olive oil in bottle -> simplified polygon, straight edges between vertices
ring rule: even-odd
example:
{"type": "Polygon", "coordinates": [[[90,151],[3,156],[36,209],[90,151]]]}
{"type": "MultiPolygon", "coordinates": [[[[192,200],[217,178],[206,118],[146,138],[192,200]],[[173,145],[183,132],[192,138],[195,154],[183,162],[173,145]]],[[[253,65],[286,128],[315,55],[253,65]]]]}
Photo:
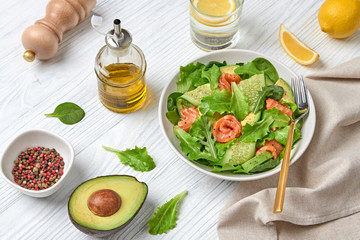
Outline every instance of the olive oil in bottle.
{"type": "Polygon", "coordinates": [[[131,43],[132,39],[130,33],[126,30],[120,28],[120,20],[116,19],[114,22],[114,30],[109,31],[105,39],[107,44],[101,48],[96,58],[95,70],[98,80],[98,84],[99,98],[103,105],[112,111],[120,113],[129,113],[137,110],[142,107],[145,102],[147,93],[145,80],[146,64],[145,58],[141,50],[135,45],[131,43]]]}

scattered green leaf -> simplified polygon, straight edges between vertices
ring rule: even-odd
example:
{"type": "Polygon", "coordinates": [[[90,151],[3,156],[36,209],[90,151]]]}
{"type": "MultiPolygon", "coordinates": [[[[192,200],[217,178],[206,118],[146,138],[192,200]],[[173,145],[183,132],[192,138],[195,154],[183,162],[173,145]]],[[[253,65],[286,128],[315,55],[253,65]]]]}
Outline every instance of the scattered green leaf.
{"type": "Polygon", "coordinates": [[[62,123],[70,125],[77,123],[82,120],[85,115],[85,113],[83,109],[77,105],[71,102],[64,102],[56,107],[53,113],[47,114],[45,114],[45,116],[50,117],[57,117],[62,123]]]}
{"type": "Polygon", "coordinates": [[[248,98],[238,86],[235,82],[232,82],[231,85],[232,93],[230,105],[230,110],[238,120],[242,121],[247,115],[249,113],[249,109],[248,98]]]}
{"type": "Polygon", "coordinates": [[[135,149],[126,149],[125,151],[121,151],[110,147],[104,146],[103,147],[104,149],[108,151],[116,153],[116,154],[120,160],[124,165],[128,165],[134,169],[134,170],[143,172],[146,171],[150,171],[155,168],[155,164],[152,157],[148,155],[148,153],[146,147],[142,148],[135,146],[135,149]]]}
{"type": "Polygon", "coordinates": [[[269,133],[270,129],[269,129],[274,120],[270,117],[267,118],[262,120],[253,124],[254,125],[248,124],[247,124],[243,127],[242,132],[242,136],[240,137],[240,141],[245,142],[256,142],[256,141],[261,139],[267,135],[269,133]]]}
{"type": "Polygon", "coordinates": [[[148,223],[149,225],[149,233],[153,235],[166,233],[171,229],[175,228],[177,219],[178,207],[180,201],[187,195],[187,191],[186,190],[181,193],[177,195],[173,198],[157,209],[157,210],[152,218],[148,223]]]}
{"type": "Polygon", "coordinates": [[[197,62],[196,64],[192,63],[189,64],[185,66],[181,66],[180,69],[180,73],[179,80],[177,83],[178,88],[178,92],[184,93],[191,90],[195,89],[196,87],[206,83],[209,81],[206,79],[201,77],[203,67],[205,69],[205,65],[201,63],[197,62]]]}
{"type": "Polygon", "coordinates": [[[201,100],[201,104],[199,106],[199,110],[202,114],[210,116],[213,116],[217,111],[220,115],[230,110],[231,93],[227,90],[223,90],[221,91],[217,90],[216,92],[206,97],[205,97],[201,100]]]}

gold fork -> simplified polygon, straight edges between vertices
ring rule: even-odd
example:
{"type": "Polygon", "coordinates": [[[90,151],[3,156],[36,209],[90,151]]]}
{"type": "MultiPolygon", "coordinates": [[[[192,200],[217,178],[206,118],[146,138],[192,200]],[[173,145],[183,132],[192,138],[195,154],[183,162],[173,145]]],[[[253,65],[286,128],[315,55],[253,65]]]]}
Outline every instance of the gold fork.
{"type": "Polygon", "coordinates": [[[306,116],[309,111],[307,92],[307,89],[304,81],[303,76],[299,76],[291,79],[291,85],[294,95],[294,99],[296,104],[298,108],[301,113],[296,119],[291,122],[289,130],[282,163],[279,179],[276,195],[273,211],[273,213],[281,213],[283,208],[285,192],[286,185],[290,160],[290,156],[293,140],[295,126],[300,120],[306,116]]]}

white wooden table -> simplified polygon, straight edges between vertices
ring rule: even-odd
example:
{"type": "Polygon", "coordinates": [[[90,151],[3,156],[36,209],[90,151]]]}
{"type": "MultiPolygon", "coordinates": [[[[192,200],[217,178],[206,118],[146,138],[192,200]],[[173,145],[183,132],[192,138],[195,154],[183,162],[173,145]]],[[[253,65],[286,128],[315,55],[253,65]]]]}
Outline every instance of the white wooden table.
{"type": "MultiPolygon", "coordinates": [[[[116,114],[104,108],[98,99],[96,77],[93,69],[95,56],[104,43],[104,38],[92,29],[89,17],[72,30],[65,34],[56,57],[48,61],[28,63],[22,59],[23,48],[21,44],[21,35],[24,29],[33,24],[35,20],[44,16],[47,1],[32,0],[20,1],[9,1],[1,0],[0,14],[0,155],[12,137],[26,129],[39,128],[49,130],[59,134],[68,140],[73,146],[76,154],[73,171],[62,188],[52,196],[42,199],[32,198],[22,194],[0,179],[0,239],[88,239],[92,238],[79,231],[70,223],[67,212],[67,201],[73,189],[83,181],[98,176],[112,174],[126,174],[136,176],[139,180],[147,183],[149,187],[148,197],[142,209],[132,222],[124,230],[114,235],[109,239],[217,239],[216,229],[218,213],[239,183],[219,180],[205,175],[195,170],[177,158],[165,141],[161,133],[157,114],[159,97],[163,88],[181,65],[186,63],[191,59],[204,53],[195,47],[189,37],[189,26],[188,1],[166,0],[99,0],[94,11],[110,19],[120,18],[124,27],[132,33],[134,42],[143,50],[148,64],[148,69],[146,74],[149,91],[148,101],[145,107],[139,111],[129,114],[116,114]],[[181,205],[176,228],[163,235],[153,236],[149,234],[147,222],[152,216],[157,207],[185,189],[189,192],[181,205]],[[141,173],[121,164],[115,155],[102,149],[102,144],[121,149],[146,146],[150,154],[155,160],[157,167],[151,172],[141,173]],[[50,113],[59,104],[66,101],[75,102],[85,110],[87,116],[79,123],[71,126],[60,123],[57,119],[44,117],[44,113],[50,113]]],[[[236,47],[257,51],[278,59],[296,72],[303,75],[337,65],[360,55],[360,31],[345,40],[335,40],[320,31],[317,19],[317,13],[322,1],[306,0],[289,0],[275,1],[245,0],[242,19],[240,41],[236,47]],[[296,63],[285,54],[278,41],[278,32],[281,22],[307,44],[316,50],[321,56],[318,62],[307,68],[296,63]]]]}

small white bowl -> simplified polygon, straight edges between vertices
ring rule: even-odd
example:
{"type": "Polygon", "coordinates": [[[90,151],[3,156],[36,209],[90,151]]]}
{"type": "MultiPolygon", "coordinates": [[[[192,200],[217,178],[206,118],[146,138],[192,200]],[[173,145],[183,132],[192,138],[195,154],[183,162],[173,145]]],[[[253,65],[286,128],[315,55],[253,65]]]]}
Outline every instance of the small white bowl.
{"type": "Polygon", "coordinates": [[[40,130],[33,130],[25,131],[20,134],[14,138],[6,148],[2,155],[0,159],[0,173],[2,177],[7,182],[13,187],[25,194],[30,196],[39,198],[48,196],[56,192],[60,188],[68,174],[72,166],[74,157],[74,152],[72,147],[70,143],[60,136],[49,131],[38,129],[40,130]],[[63,159],[64,163],[64,167],[63,174],[57,183],[56,182],[53,186],[46,189],[37,191],[33,190],[26,189],[20,186],[14,182],[14,178],[12,172],[14,166],[14,162],[17,158],[20,153],[29,147],[33,148],[39,146],[49,148],[54,148],[60,155],[63,159]]]}
{"type": "MultiPolygon", "coordinates": [[[[167,97],[173,92],[177,92],[177,87],[176,83],[179,78],[179,70],[171,76],[170,74],[169,82],[162,92],[159,103],[159,116],[161,129],[166,141],[179,158],[187,164],[201,172],[211,176],[225,180],[236,181],[247,181],[261,179],[275,174],[279,172],[281,167],[281,164],[270,170],[263,172],[250,175],[240,174],[233,174],[228,172],[220,173],[211,172],[211,167],[206,166],[190,160],[182,152],[179,141],[175,136],[173,132],[173,126],[166,117],[167,107],[167,97]]],[[[247,63],[259,57],[269,60],[275,67],[280,77],[282,78],[290,84],[290,79],[297,76],[290,68],[278,61],[270,57],[254,51],[239,49],[230,49],[228,50],[222,50],[204,54],[200,57],[196,58],[189,62],[182,65],[184,66],[192,62],[200,62],[206,64],[211,61],[216,61],[221,62],[225,61],[229,64],[234,64],[238,62],[242,62],[247,63]]],[[[305,119],[302,129],[302,138],[296,143],[294,148],[291,153],[291,166],[304,153],[311,141],[315,128],[316,116],[314,103],[310,93],[308,96],[310,110],[308,115],[305,119]]]]}

